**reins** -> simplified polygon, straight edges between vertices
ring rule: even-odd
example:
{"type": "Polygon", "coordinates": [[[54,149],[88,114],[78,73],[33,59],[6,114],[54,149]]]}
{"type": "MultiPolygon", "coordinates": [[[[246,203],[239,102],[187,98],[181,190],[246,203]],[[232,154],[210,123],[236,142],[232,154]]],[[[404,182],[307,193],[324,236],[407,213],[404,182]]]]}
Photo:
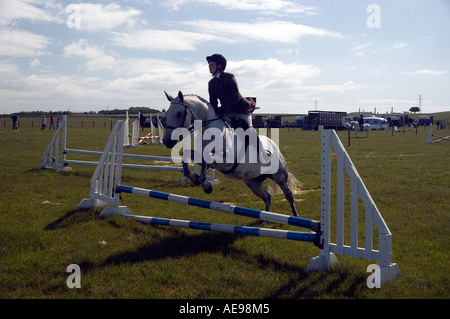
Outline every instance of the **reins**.
{"type": "MultiPolygon", "coordinates": [[[[187,115],[187,111],[188,109],[191,114],[191,118],[192,118],[191,122],[191,126],[187,128],[188,132],[187,134],[183,135],[183,137],[192,134],[194,130],[194,126],[192,124],[195,119],[193,113],[189,108],[186,102],[177,102],[173,104],[178,104],[182,105],[185,109],[183,116],[183,118],[180,125],[176,127],[172,126],[166,126],[166,129],[171,129],[173,130],[179,127],[184,127],[184,124],[186,120],[187,115]]],[[[222,118],[219,117],[211,119],[204,121],[202,121],[202,128],[207,125],[221,119],[222,118]]]]}
{"type": "MultiPolygon", "coordinates": [[[[183,116],[183,118],[180,126],[176,127],[172,126],[166,126],[167,129],[171,129],[173,130],[179,127],[184,127],[184,124],[186,120],[187,115],[187,111],[188,109],[191,113],[191,125],[188,129],[187,127],[188,133],[182,136],[183,139],[194,132],[195,127],[196,126],[192,125],[195,119],[192,111],[189,107],[187,103],[183,101],[179,101],[175,102],[171,102],[174,104],[178,104],[182,105],[185,109],[183,116]]],[[[205,126],[218,120],[222,120],[224,123],[224,125],[230,128],[230,123],[228,123],[220,114],[219,116],[216,112],[216,118],[211,119],[204,121],[202,121],[202,128],[205,126]]],[[[235,159],[234,163],[231,168],[222,173],[227,174],[233,173],[239,164],[237,160],[237,154],[235,154],[235,159]]],[[[248,146],[246,143],[245,147],[246,151],[248,146]]]]}

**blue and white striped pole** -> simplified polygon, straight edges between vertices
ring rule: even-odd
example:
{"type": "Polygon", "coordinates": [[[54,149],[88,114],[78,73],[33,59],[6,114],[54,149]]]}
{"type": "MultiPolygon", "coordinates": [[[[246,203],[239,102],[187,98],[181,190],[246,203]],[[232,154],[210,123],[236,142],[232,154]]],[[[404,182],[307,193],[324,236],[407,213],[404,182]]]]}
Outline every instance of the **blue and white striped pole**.
{"type": "Polygon", "coordinates": [[[318,243],[320,235],[315,233],[309,233],[294,231],[272,229],[252,227],[210,223],[173,219],[162,218],[125,214],[121,216],[132,218],[143,223],[166,226],[185,228],[220,232],[238,234],[252,236],[264,237],[300,241],[318,243]]]}
{"type": "Polygon", "coordinates": [[[220,203],[173,194],[145,189],[136,187],[120,185],[116,187],[116,192],[123,192],[148,197],[170,201],[208,209],[230,213],[238,215],[267,221],[280,223],[310,229],[317,233],[320,233],[320,222],[294,216],[290,216],[243,207],[220,203]]]}

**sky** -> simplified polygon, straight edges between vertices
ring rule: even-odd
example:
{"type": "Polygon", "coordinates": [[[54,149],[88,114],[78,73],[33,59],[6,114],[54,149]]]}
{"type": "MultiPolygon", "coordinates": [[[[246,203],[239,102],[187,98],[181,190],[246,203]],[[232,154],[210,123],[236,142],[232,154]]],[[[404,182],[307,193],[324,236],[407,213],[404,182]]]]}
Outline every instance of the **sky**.
{"type": "Polygon", "coordinates": [[[175,96],[180,90],[185,94],[195,94],[208,99],[208,82],[211,77],[205,57],[217,53],[224,55],[228,61],[226,71],[235,74],[242,96],[257,97],[257,113],[306,114],[309,110],[388,113],[408,111],[411,107],[420,105],[423,113],[450,111],[450,0],[238,0],[142,0],[106,1],[0,0],[0,115],[23,111],[59,111],[86,112],[144,106],[160,110],[167,109],[169,105],[163,91],[175,96]]]}

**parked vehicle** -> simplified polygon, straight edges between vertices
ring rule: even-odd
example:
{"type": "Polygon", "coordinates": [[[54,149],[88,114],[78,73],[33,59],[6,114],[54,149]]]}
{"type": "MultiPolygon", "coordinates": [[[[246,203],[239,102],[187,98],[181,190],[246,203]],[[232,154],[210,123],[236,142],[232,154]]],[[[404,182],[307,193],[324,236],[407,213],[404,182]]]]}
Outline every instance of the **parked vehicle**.
{"type": "Polygon", "coordinates": [[[346,112],[324,111],[309,111],[307,116],[304,117],[303,122],[303,130],[318,130],[319,126],[323,126],[325,130],[327,129],[343,130],[347,128],[343,125],[342,119],[348,114],[346,112]]]}
{"type": "Polygon", "coordinates": [[[364,123],[368,123],[370,125],[370,129],[373,130],[383,130],[388,127],[388,122],[386,119],[379,117],[365,117],[364,119],[364,123]]]}

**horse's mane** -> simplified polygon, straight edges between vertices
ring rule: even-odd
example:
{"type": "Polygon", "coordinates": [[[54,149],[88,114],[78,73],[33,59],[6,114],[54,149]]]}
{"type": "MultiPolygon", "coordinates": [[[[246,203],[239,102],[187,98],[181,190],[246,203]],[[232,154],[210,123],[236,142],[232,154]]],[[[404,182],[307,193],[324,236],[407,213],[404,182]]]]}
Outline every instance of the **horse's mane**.
{"type": "Polygon", "coordinates": [[[210,102],[196,94],[187,94],[183,96],[186,97],[195,97],[199,99],[200,101],[204,103],[209,107],[211,106],[210,102]]]}

